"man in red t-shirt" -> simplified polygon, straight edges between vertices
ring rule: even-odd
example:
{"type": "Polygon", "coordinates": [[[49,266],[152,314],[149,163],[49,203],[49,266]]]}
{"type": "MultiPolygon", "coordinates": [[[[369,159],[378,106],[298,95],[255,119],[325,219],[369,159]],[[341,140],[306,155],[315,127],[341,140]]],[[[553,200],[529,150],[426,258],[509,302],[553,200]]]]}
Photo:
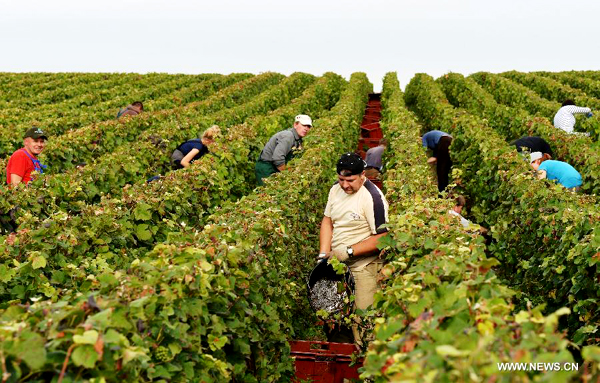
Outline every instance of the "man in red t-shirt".
{"type": "Polygon", "coordinates": [[[13,153],[8,162],[7,169],[7,184],[12,185],[17,185],[20,183],[27,183],[32,180],[31,173],[35,170],[42,173],[45,166],[41,164],[37,157],[42,151],[45,145],[47,138],[46,134],[39,128],[31,127],[25,134],[23,144],[23,148],[18,150],[13,153]]]}

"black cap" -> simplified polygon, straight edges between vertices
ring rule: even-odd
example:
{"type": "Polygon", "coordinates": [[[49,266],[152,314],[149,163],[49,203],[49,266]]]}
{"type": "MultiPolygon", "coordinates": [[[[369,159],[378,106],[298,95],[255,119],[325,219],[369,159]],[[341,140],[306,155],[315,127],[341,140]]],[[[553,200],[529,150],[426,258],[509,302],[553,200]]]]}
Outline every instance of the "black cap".
{"type": "Polygon", "coordinates": [[[46,134],[39,128],[33,127],[26,131],[24,138],[26,138],[30,137],[35,139],[42,138],[47,139],[47,138],[46,134]]]}
{"type": "Polygon", "coordinates": [[[357,154],[353,153],[344,153],[341,157],[337,163],[337,173],[341,176],[341,172],[345,170],[350,173],[345,175],[354,175],[361,174],[364,170],[366,166],[366,162],[357,154]]]}

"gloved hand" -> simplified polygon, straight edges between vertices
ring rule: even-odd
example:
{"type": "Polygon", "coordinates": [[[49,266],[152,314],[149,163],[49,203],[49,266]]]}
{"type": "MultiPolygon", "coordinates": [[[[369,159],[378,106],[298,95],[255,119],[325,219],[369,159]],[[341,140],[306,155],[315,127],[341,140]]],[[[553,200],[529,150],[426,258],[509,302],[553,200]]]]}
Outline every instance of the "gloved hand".
{"type": "Polygon", "coordinates": [[[340,247],[328,253],[321,253],[319,254],[317,259],[319,260],[326,259],[333,257],[337,258],[340,262],[343,262],[349,259],[349,257],[346,248],[342,247],[340,247]]]}
{"type": "Polygon", "coordinates": [[[592,112],[590,112],[586,114],[586,117],[589,118],[593,116],[592,112]]]}
{"type": "Polygon", "coordinates": [[[340,262],[343,262],[349,259],[349,258],[346,247],[340,247],[335,249],[329,253],[329,257],[333,257],[337,258],[340,262]]]}

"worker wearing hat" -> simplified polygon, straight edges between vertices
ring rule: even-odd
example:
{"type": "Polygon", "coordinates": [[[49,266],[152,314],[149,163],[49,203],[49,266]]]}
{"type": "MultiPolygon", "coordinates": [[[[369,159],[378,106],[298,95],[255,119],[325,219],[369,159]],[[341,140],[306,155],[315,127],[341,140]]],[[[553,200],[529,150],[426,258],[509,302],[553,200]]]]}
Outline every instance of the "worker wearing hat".
{"type": "Polygon", "coordinates": [[[279,132],[271,137],[263,149],[255,166],[255,174],[258,185],[264,185],[263,179],[274,173],[284,170],[287,163],[293,158],[294,154],[302,149],[302,138],[306,136],[312,127],[312,119],[307,115],[296,115],[293,127],[279,132]]]}
{"type": "MultiPolygon", "coordinates": [[[[377,276],[384,262],[379,257],[380,252],[377,247],[378,239],[387,234],[387,228],[381,226],[388,222],[388,204],[382,191],[365,176],[366,164],[359,155],[352,153],[342,155],[336,166],[338,181],[330,190],[320,229],[320,259],[334,257],[347,264],[351,271],[355,282],[355,303],[357,309],[366,309],[374,302],[374,295],[377,290],[377,276]]],[[[360,342],[361,336],[358,332],[358,327],[354,326],[353,330],[355,341],[360,342]]]]}
{"type": "Polygon", "coordinates": [[[32,180],[32,172],[35,171],[42,173],[46,166],[41,164],[37,157],[42,151],[45,145],[47,138],[46,134],[40,128],[32,127],[26,131],[23,143],[24,147],[14,152],[9,159],[7,166],[7,184],[12,185],[17,185],[21,183],[26,184],[32,180]]]}

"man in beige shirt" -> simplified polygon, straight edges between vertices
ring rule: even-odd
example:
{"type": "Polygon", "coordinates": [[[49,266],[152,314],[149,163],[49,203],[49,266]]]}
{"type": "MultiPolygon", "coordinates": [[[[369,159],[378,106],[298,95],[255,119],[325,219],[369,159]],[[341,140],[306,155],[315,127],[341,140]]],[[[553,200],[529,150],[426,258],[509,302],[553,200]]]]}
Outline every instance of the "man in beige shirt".
{"type": "MultiPolygon", "coordinates": [[[[345,153],[337,163],[338,182],[331,188],[320,229],[320,250],[319,259],[334,257],[347,264],[351,271],[355,282],[355,304],[358,309],[366,309],[374,302],[374,295],[377,290],[377,276],[383,262],[379,257],[377,246],[378,239],[387,234],[387,228],[382,227],[388,220],[388,204],[383,194],[379,188],[366,178],[364,170],[366,166],[365,162],[355,153],[345,153]]],[[[357,330],[353,329],[355,340],[359,341],[357,330]]]]}

